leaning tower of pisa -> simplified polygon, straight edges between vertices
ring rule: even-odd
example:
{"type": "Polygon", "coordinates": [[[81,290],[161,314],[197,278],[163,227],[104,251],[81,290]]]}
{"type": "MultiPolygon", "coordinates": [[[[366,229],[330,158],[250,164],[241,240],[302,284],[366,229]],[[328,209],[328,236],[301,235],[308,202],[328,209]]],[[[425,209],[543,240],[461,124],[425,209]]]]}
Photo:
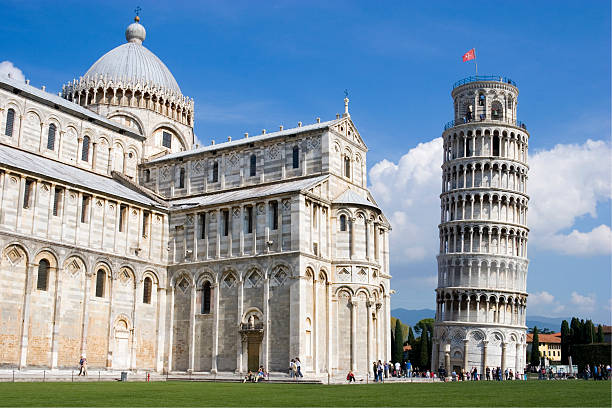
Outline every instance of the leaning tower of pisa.
{"type": "Polygon", "coordinates": [[[439,226],[438,285],[436,292],[437,305],[432,350],[432,370],[443,366],[448,370],[472,370],[475,366],[480,374],[488,367],[522,373],[525,366],[526,342],[526,281],[528,265],[527,250],[527,206],[529,198],[526,191],[528,146],[529,135],[524,124],[516,119],[518,88],[511,79],[500,76],[475,76],[456,82],[453,87],[454,119],[446,124],[442,135],[444,149],[442,169],[441,222],[439,226]]]}

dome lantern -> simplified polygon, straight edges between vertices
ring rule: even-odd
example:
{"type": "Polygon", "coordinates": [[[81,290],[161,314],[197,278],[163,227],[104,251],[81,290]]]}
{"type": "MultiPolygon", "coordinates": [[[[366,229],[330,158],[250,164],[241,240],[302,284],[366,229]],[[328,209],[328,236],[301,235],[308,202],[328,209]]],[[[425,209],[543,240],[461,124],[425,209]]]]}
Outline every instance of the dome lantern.
{"type": "Polygon", "coordinates": [[[130,24],[127,28],[125,34],[126,40],[133,43],[142,44],[142,43],[146,37],[146,31],[143,25],[142,26],[139,22],[140,19],[138,15],[134,19],[134,23],[130,24]]]}

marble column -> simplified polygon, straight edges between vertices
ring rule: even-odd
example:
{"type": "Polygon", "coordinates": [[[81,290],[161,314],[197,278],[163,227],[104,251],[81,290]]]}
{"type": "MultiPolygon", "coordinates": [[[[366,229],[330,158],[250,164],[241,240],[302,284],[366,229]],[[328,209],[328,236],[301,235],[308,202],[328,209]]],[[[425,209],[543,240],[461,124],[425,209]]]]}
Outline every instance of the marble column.
{"type": "Polygon", "coordinates": [[[219,283],[214,283],[212,289],[214,290],[213,299],[214,304],[213,321],[213,335],[212,354],[211,373],[217,373],[218,344],[219,340],[218,338],[219,334],[219,283]]]}

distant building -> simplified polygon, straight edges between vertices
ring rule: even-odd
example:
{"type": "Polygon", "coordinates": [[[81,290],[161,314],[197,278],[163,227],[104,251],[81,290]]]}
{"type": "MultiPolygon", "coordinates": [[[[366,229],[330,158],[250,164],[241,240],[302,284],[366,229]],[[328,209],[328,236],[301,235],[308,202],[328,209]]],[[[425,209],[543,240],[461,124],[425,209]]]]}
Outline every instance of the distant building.
{"type": "MultiPolygon", "coordinates": [[[[545,334],[538,334],[540,358],[546,357],[550,362],[561,362],[561,333],[545,334]]],[[[533,340],[533,334],[527,334],[527,354],[531,353],[533,340]]]]}

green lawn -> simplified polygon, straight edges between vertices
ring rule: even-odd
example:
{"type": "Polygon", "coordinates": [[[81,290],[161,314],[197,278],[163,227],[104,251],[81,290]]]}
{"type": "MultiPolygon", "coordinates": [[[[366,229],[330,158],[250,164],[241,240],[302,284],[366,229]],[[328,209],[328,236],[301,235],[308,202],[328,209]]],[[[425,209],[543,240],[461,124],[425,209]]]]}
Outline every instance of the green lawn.
{"type": "Polygon", "coordinates": [[[129,407],[158,406],[375,406],[457,406],[461,407],[478,406],[547,406],[563,407],[570,406],[592,407],[597,406],[610,407],[611,401],[610,382],[576,381],[536,381],[441,383],[409,383],[358,385],[331,385],[265,384],[162,382],[140,383],[133,382],[121,383],[0,383],[0,406],[125,406],[129,407]]]}

